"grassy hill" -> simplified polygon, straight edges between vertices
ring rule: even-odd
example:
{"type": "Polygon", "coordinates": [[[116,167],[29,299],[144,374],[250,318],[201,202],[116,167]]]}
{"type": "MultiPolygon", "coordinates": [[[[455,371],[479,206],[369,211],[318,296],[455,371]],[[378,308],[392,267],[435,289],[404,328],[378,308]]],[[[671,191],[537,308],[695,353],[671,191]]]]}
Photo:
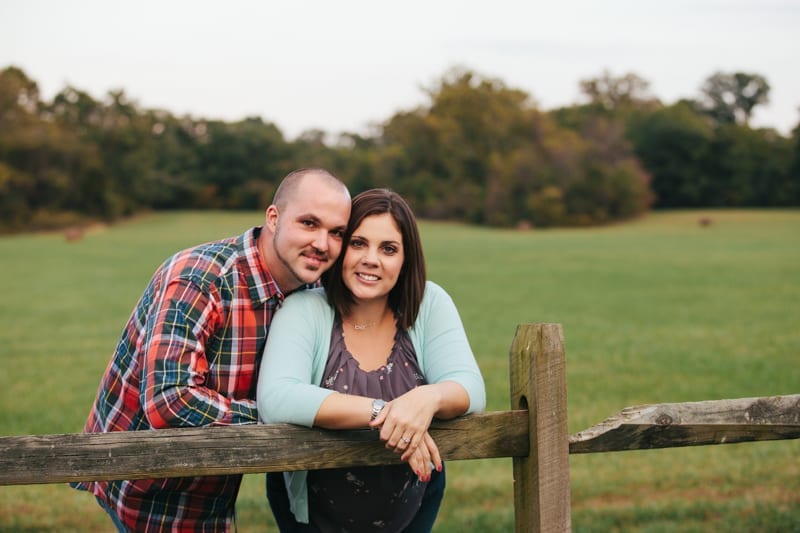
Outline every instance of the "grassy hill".
{"type": "MultiPolygon", "coordinates": [[[[798,393],[800,383],[800,211],[683,211],[657,213],[629,224],[589,229],[514,231],[427,222],[421,224],[430,278],[446,288],[455,299],[486,381],[490,410],[508,409],[508,351],[517,323],[556,322],[563,324],[566,339],[570,433],[578,432],[629,405],[798,393]],[[710,225],[698,224],[701,217],[709,217],[710,225]]],[[[101,376],[125,321],[155,267],[173,251],[196,243],[235,234],[263,220],[260,213],[181,212],[156,214],[113,226],[92,228],[78,241],[68,241],[62,233],[0,237],[0,362],[0,435],[80,432],[101,376]]],[[[570,456],[574,531],[783,531],[800,528],[800,440],[664,450],[570,456]]],[[[448,489],[436,531],[510,531],[513,527],[511,460],[449,462],[448,489]]],[[[61,485],[0,488],[0,531],[95,530],[108,526],[104,514],[89,496],[61,485]]],[[[238,531],[275,531],[264,496],[263,476],[246,476],[238,504],[238,531]]]]}

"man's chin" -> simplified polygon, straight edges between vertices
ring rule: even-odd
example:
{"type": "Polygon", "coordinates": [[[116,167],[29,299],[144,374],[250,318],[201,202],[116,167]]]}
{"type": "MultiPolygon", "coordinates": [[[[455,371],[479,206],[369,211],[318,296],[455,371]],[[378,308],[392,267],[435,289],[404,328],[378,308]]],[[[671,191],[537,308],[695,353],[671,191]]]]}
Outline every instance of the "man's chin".
{"type": "Polygon", "coordinates": [[[302,279],[301,281],[305,284],[313,284],[317,283],[320,279],[322,274],[325,272],[326,268],[320,267],[315,268],[307,267],[302,273],[302,279]]]}

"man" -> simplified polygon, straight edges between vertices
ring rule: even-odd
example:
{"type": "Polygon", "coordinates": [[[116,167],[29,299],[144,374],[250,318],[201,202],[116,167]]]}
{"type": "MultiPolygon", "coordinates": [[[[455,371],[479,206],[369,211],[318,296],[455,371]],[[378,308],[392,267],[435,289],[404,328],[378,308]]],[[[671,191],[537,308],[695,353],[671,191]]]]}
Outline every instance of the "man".
{"type": "MultiPolygon", "coordinates": [[[[302,169],[285,176],[266,212],[265,226],[252,228],[239,236],[197,246],[174,254],[156,271],[130,317],[103,377],[85,428],[86,432],[130,431],[152,429],[257,423],[258,419],[255,400],[258,368],[272,316],[287,294],[317,282],[321,274],[331,266],[339,254],[350,211],[350,195],[344,184],[324,169],[302,169]]],[[[227,531],[231,525],[242,475],[75,483],[73,487],[92,492],[120,531],[227,531]]]]}

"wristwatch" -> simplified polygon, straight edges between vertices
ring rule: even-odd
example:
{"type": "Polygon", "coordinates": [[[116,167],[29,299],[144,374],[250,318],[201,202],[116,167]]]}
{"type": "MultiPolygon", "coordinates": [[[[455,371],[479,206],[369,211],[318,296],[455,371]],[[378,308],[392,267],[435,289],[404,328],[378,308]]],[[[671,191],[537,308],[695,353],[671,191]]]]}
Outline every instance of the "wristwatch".
{"type": "Polygon", "coordinates": [[[370,421],[374,421],[386,405],[385,401],[381,399],[374,399],[372,405],[372,410],[371,414],[370,421]]]}

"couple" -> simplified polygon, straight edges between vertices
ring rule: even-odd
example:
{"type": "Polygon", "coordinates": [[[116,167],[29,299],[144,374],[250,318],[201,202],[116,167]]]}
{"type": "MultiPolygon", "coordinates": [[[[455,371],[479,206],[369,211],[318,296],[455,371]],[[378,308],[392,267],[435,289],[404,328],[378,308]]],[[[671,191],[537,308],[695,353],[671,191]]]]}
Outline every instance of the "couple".
{"type": "MultiPolygon", "coordinates": [[[[268,497],[281,531],[365,531],[365,526],[382,531],[429,531],[445,488],[443,467],[436,446],[427,431],[433,417],[449,418],[484,409],[485,387],[453,303],[441,287],[426,281],[424,260],[415,220],[406,203],[393,192],[377,189],[360,194],[351,202],[346,186],[324,169],[300,169],[284,178],[266,212],[265,226],[250,229],[241,236],[201,245],[175,254],[157,270],[131,316],[100,385],[85,431],[97,432],[273,422],[286,422],[330,428],[375,428],[388,447],[401,454],[404,465],[268,475],[268,497]],[[324,272],[324,289],[314,287],[324,272]]],[[[212,477],[78,483],[74,486],[92,492],[120,531],[227,531],[231,527],[241,475],[212,477]]]]}

